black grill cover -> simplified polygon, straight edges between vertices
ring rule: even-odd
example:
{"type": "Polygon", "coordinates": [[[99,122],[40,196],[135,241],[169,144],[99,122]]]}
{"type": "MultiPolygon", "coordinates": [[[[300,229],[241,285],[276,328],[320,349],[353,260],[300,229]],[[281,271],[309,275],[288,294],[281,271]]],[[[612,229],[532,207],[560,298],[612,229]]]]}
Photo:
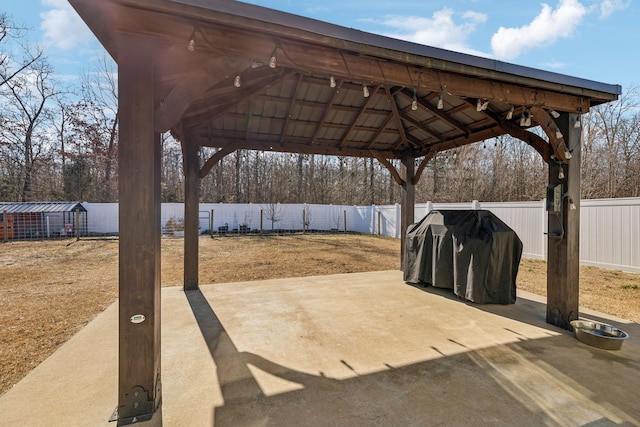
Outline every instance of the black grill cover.
{"type": "Polygon", "coordinates": [[[522,243],[514,231],[488,210],[440,210],[431,212],[419,222],[410,226],[405,236],[403,266],[405,283],[424,283],[438,287],[452,289],[457,296],[478,303],[514,304],[516,300],[516,278],[522,253],[522,243]]]}

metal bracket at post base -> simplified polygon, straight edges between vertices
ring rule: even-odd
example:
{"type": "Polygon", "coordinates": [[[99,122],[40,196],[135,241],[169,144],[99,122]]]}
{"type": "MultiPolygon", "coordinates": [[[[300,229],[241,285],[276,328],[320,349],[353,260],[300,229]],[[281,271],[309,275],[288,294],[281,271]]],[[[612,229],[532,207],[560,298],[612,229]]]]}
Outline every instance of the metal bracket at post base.
{"type": "Polygon", "coordinates": [[[578,313],[574,312],[570,312],[566,321],[564,319],[559,309],[555,308],[547,312],[546,321],[547,323],[558,327],[567,330],[572,331],[573,327],[571,326],[570,322],[579,318],[578,313]]]}
{"type": "Polygon", "coordinates": [[[140,386],[135,386],[125,396],[125,404],[120,412],[120,407],[116,407],[108,421],[110,422],[117,421],[117,426],[123,426],[151,420],[155,413],[153,400],[149,400],[149,394],[140,386]],[[124,418],[119,418],[121,413],[126,415],[124,418]]]}

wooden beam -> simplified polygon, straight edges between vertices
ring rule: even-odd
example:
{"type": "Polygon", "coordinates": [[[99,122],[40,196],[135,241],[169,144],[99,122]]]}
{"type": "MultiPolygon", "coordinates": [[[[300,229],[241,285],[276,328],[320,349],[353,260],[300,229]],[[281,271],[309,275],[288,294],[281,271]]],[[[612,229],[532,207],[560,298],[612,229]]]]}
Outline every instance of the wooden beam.
{"type": "Polygon", "coordinates": [[[155,112],[155,121],[156,131],[160,132],[164,132],[172,128],[177,124],[194,101],[202,98],[206,90],[214,85],[226,75],[233,72],[234,70],[243,69],[249,66],[250,62],[246,60],[242,61],[235,58],[219,58],[210,59],[204,66],[193,69],[190,73],[183,75],[165,98],[159,104],[155,112]]]}
{"type": "MultiPolygon", "coordinates": [[[[583,112],[587,112],[590,96],[595,95],[583,90],[584,95],[568,95],[560,93],[564,88],[559,84],[551,85],[547,88],[533,88],[524,84],[527,79],[495,72],[495,81],[488,78],[481,79],[474,75],[465,75],[470,70],[462,69],[453,72],[450,65],[441,61],[415,56],[411,58],[412,64],[407,64],[409,58],[404,53],[396,52],[397,58],[376,58],[377,55],[389,56],[392,52],[386,49],[367,47],[368,53],[357,52],[365,46],[358,45],[358,49],[351,51],[344,47],[351,42],[341,40],[342,46],[331,45],[332,41],[325,38],[326,45],[289,40],[282,34],[279,40],[281,48],[288,53],[277,60],[279,65],[327,76],[333,75],[337,78],[394,86],[423,88],[432,91],[440,91],[444,85],[447,89],[447,93],[461,98],[468,97],[487,99],[517,105],[545,105],[556,110],[577,112],[582,107],[583,112]]],[[[273,51],[273,40],[269,38],[260,39],[252,33],[206,26],[207,39],[231,40],[235,43],[221,43],[220,50],[230,55],[257,57],[268,55],[264,53],[273,51]]]]}
{"type": "Polygon", "coordinates": [[[400,142],[393,148],[395,149],[399,148],[401,145],[408,146],[408,142],[406,133],[403,124],[394,95],[387,86],[384,86],[384,89],[389,101],[392,111],[393,116],[397,124],[400,137],[400,142]]]}
{"type": "Polygon", "coordinates": [[[315,139],[318,137],[320,131],[325,124],[329,114],[332,110],[341,88],[345,80],[340,80],[336,85],[330,100],[326,105],[323,112],[321,119],[317,122],[315,130],[311,139],[311,144],[314,144],[315,139]]]}
{"type": "Polygon", "coordinates": [[[199,178],[205,178],[214,166],[220,162],[223,158],[235,151],[234,147],[227,146],[223,147],[207,160],[201,168],[199,172],[199,178]]]}
{"type": "Polygon", "coordinates": [[[554,162],[549,163],[549,185],[562,185],[562,213],[548,213],[547,275],[547,310],[546,321],[561,328],[571,330],[570,321],[578,319],[579,315],[579,272],[580,196],[581,130],[573,127],[577,114],[562,113],[558,119],[558,125],[567,141],[573,149],[572,158],[568,163],[554,162]],[[560,170],[564,173],[564,179],[559,176],[560,170]]]}
{"type": "Polygon", "coordinates": [[[488,110],[482,112],[487,115],[497,122],[500,127],[507,133],[513,137],[519,139],[534,148],[539,153],[543,160],[547,163],[551,162],[550,145],[541,137],[500,116],[488,110]]]}
{"type": "Polygon", "coordinates": [[[348,139],[349,135],[356,126],[357,123],[363,115],[367,110],[369,106],[377,94],[381,87],[379,84],[375,89],[370,92],[370,96],[366,99],[363,105],[358,112],[356,117],[351,124],[344,134],[338,146],[343,146],[348,139]]]}
{"type": "MultiPolygon", "coordinates": [[[[423,98],[417,96],[418,105],[423,108],[429,111],[435,118],[445,122],[459,131],[464,132],[468,136],[473,132],[465,125],[460,123],[454,119],[448,114],[443,110],[439,110],[432,105],[423,98]]],[[[409,89],[404,88],[402,93],[409,97],[413,96],[409,89]]]]}
{"type": "Polygon", "coordinates": [[[292,116],[293,109],[296,103],[301,85],[304,76],[301,72],[298,76],[291,95],[289,98],[289,103],[287,112],[285,116],[285,122],[282,128],[280,140],[281,144],[287,134],[287,132],[292,116]]]}
{"type": "Polygon", "coordinates": [[[417,185],[424,170],[430,161],[434,158],[437,153],[437,151],[435,148],[431,148],[427,154],[423,158],[413,179],[413,185],[417,185]]]}
{"type": "Polygon", "coordinates": [[[404,180],[393,164],[386,159],[381,153],[374,151],[370,151],[371,155],[377,159],[390,173],[394,180],[398,185],[404,185],[404,180]]]}
{"type": "Polygon", "coordinates": [[[199,147],[191,141],[191,137],[187,136],[187,140],[182,142],[184,161],[185,187],[184,238],[184,291],[197,290],[199,285],[199,249],[198,245],[199,241],[198,237],[199,221],[199,147]]]}
{"type": "Polygon", "coordinates": [[[378,137],[383,133],[389,124],[389,123],[394,117],[393,113],[389,113],[386,119],[385,120],[378,129],[378,130],[372,137],[368,142],[367,147],[367,149],[370,149],[373,145],[378,137]]]}
{"type": "Polygon", "coordinates": [[[444,140],[443,136],[436,133],[425,126],[421,123],[411,117],[405,112],[401,111],[399,114],[402,119],[415,127],[421,131],[434,138],[438,143],[444,140]]]}
{"type": "Polygon", "coordinates": [[[530,112],[535,122],[538,123],[548,137],[550,145],[554,152],[555,157],[566,163],[568,162],[563,148],[564,142],[564,137],[559,137],[556,133],[559,129],[559,127],[551,116],[543,109],[539,107],[531,107],[530,112]]]}
{"type": "Polygon", "coordinates": [[[160,358],[161,353],[160,342],[160,245],[161,231],[160,178],[161,158],[159,134],[155,132],[154,119],[154,72],[152,44],[149,40],[130,38],[126,49],[119,58],[119,72],[118,85],[120,113],[118,158],[119,164],[119,366],[118,391],[118,425],[128,424],[134,420],[142,421],[151,419],[159,409],[161,400],[160,358]]]}
{"type": "Polygon", "coordinates": [[[282,70],[278,73],[270,73],[248,82],[244,82],[242,88],[226,87],[211,98],[200,102],[195,102],[182,117],[182,123],[184,127],[190,129],[194,126],[206,121],[214,119],[224,114],[235,107],[241,101],[247,101],[258,94],[263,93],[265,89],[282,81],[290,77],[294,74],[292,70],[282,70]]]}

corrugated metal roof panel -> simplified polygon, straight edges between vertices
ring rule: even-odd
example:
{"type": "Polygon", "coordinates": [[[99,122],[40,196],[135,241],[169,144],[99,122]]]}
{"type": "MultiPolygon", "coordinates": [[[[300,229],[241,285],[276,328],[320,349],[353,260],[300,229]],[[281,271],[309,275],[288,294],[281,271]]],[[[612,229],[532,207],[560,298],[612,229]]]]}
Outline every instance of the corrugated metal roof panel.
{"type": "Polygon", "coordinates": [[[68,212],[73,212],[77,207],[83,212],[87,212],[80,202],[0,202],[0,212],[5,211],[8,213],[50,213],[55,212],[59,213],[68,212]]]}

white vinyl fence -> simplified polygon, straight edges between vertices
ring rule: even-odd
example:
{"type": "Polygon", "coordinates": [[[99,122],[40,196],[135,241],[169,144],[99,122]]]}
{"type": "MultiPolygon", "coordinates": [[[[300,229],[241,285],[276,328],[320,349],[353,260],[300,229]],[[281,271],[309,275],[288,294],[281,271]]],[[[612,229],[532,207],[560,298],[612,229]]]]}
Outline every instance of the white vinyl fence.
{"type": "MultiPolygon", "coordinates": [[[[205,204],[200,204],[200,232],[204,234],[227,231],[231,233],[264,231],[295,232],[304,230],[328,232],[354,232],[400,238],[400,205],[368,206],[321,205],[307,204],[278,204],[272,205],[250,204],[205,204]]],[[[581,228],[580,245],[581,263],[596,266],[640,273],[640,197],[627,199],[581,200],[581,228]]],[[[516,232],[524,244],[523,255],[529,258],[546,259],[547,238],[545,234],[547,217],[544,200],[535,202],[495,203],[434,204],[430,203],[418,204],[415,208],[416,222],[433,209],[485,209],[493,212],[516,232]]],[[[118,234],[118,204],[82,203],[88,212],[88,229],[90,234],[118,234]]],[[[184,206],[180,203],[162,204],[162,225],[181,223],[184,217],[184,206]]]]}

